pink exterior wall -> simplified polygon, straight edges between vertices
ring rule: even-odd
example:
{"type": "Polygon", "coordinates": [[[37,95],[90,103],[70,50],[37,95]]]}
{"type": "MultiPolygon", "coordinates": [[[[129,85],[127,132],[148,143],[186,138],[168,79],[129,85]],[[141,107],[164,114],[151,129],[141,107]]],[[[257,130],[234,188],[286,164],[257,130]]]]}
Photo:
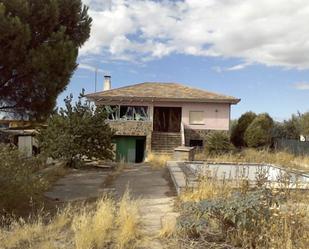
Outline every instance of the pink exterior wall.
{"type": "Polygon", "coordinates": [[[222,130],[229,130],[230,122],[230,105],[228,104],[205,103],[204,103],[202,104],[184,104],[182,110],[182,121],[184,124],[186,128],[195,129],[199,129],[222,130]],[[190,125],[189,120],[189,115],[190,111],[203,111],[204,113],[204,120],[203,125],[190,125]]]}
{"type": "MultiPolygon", "coordinates": [[[[137,102],[130,102],[126,103],[121,103],[121,105],[129,105],[144,106],[148,106],[149,108],[150,119],[153,120],[153,107],[157,106],[176,107],[182,107],[182,121],[185,127],[185,128],[196,129],[219,130],[229,130],[230,122],[230,105],[222,103],[188,103],[166,102],[159,103],[153,102],[155,103],[137,102]],[[204,124],[200,125],[190,125],[189,120],[189,115],[190,111],[204,111],[204,124]]],[[[108,103],[111,104],[120,104],[118,103],[108,103]]]]}
{"type": "Polygon", "coordinates": [[[169,103],[154,103],[154,106],[182,107],[182,121],[185,127],[185,128],[196,129],[219,130],[229,130],[230,122],[230,104],[212,103],[177,103],[171,102],[169,103]],[[189,120],[189,115],[190,111],[204,111],[204,120],[203,125],[190,125],[189,120]]]}

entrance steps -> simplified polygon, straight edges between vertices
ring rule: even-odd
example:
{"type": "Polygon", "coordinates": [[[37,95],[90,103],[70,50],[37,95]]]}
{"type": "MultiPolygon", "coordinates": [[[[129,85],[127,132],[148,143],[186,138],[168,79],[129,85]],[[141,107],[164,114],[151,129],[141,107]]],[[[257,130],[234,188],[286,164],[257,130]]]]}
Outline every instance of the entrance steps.
{"type": "Polygon", "coordinates": [[[180,132],[174,133],[176,132],[153,132],[152,134],[151,149],[154,154],[173,154],[175,148],[181,145],[181,134],[180,132]]]}

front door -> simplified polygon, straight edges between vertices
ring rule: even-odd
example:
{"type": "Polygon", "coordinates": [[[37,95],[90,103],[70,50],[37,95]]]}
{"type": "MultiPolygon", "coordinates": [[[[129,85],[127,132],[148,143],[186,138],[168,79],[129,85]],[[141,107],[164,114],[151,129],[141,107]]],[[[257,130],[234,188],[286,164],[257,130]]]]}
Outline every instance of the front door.
{"type": "Polygon", "coordinates": [[[180,132],[181,122],[181,107],[154,107],[154,119],[153,123],[154,127],[153,126],[154,131],[163,132],[180,132]]]}

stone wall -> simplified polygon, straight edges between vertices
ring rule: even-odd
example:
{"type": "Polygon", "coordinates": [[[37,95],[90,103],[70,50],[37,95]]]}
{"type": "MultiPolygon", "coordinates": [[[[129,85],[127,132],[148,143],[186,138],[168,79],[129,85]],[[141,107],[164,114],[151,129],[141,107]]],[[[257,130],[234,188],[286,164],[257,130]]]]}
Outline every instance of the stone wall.
{"type": "Polygon", "coordinates": [[[116,131],[116,135],[127,136],[146,136],[152,133],[152,124],[151,122],[143,121],[125,121],[117,120],[115,121],[108,121],[109,124],[111,128],[112,128],[116,131]]]}
{"type": "Polygon", "coordinates": [[[150,121],[130,121],[126,120],[126,121],[119,120],[115,120],[115,121],[110,120],[108,121],[107,121],[111,128],[115,130],[117,136],[145,136],[146,138],[146,154],[151,151],[151,147],[152,127],[152,122],[150,121]]]}

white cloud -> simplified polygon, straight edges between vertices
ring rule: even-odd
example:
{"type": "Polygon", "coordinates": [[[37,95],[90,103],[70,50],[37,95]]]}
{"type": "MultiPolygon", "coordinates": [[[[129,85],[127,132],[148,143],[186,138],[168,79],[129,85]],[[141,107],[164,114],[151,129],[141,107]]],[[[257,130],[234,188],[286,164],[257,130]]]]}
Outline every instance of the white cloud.
{"type": "Polygon", "coordinates": [[[309,82],[297,82],[299,83],[295,83],[293,84],[294,88],[298,89],[299,90],[309,90],[309,82]]]}
{"type": "MultiPolygon", "coordinates": [[[[309,21],[309,1],[305,0],[205,0],[162,1],[140,0],[83,0],[85,4],[89,4],[93,23],[90,39],[81,50],[81,56],[101,55],[113,59],[140,61],[159,58],[175,53],[199,56],[218,56],[226,58],[235,58],[254,63],[259,63],[270,66],[282,66],[288,68],[309,69],[309,33],[307,28],[309,21]]],[[[233,70],[242,69],[236,66],[233,70]]]]}
{"type": "Polygon", "coordinates": [[[94,72],[96,71],[100,73],[105,73],[103,74],[107,73],[108,75],[108,72],[101,69],[85,63],[79,63],[78,68],[83,69],[94,72]]]}
{"type": "Polygon", "coordinates": [[[215,72],[220,73],[228,71],[236,71],[241,70],[253,64],[254,63],[249,62],[245,62],[245,63],[238,64],[230,67],[224,67],[216,66],[211,68],[215,71],[215,72]]]}
{"type": "Polygon", "coordinates": [[[229,67],[224,70],[227,71],[236,71],[241,70],[253,64],[249,62],[245,62],[247,63],[243,63],[229,67]]]}

